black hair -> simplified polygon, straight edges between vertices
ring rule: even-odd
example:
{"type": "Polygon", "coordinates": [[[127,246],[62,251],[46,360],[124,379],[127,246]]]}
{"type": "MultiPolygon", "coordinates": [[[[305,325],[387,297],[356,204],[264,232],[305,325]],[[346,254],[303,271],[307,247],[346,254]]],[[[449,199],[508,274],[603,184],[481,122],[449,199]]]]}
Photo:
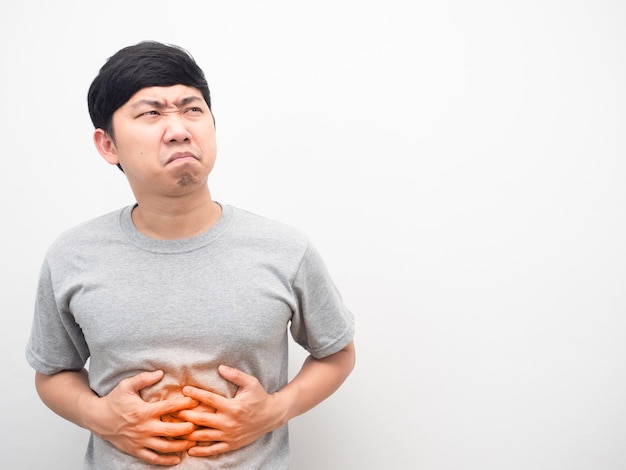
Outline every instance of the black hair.
{"type": "Polygon", "coordinates": [[[180,84],[196,88],[201,92],[210,110],[211,109],[210,92],[203,72],[189,53],[180,47],[152,41],[145,41],[121,49],[107,60],[90,86],[88,94],[88,106],[90,117],[95,128],[101,128],[114,139],[112,124],[112,118],[115,111],[126,103],[135,93],[144,88],[155,86],[171,86],[180,84]]]}

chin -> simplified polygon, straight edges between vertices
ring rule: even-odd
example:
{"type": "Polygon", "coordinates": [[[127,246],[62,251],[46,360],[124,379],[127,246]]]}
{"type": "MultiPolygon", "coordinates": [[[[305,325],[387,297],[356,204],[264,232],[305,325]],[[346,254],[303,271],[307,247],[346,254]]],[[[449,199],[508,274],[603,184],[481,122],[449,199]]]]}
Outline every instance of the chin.
{"type": "Polygon", "coordinates": [[[180,187],[188,187],[196,185],[201,181],[196,175],[189,172],[182,172],[178,177],[177,185],[180,187]]]}

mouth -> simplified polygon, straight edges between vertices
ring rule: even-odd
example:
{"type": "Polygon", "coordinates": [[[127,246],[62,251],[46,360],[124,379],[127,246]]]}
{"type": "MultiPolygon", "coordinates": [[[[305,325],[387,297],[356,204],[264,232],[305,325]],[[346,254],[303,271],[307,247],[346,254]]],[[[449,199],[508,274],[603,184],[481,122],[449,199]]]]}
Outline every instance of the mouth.
{"type": "Polygon", "coordinates": [[[172,163],[177,162],[175,163],[182,162],[180,163],[187,161],[196,161],[200,159],[197,156],[192,153],[188,152],[177,152],[169,157],[166,161],[166,165],[172,163]]]}

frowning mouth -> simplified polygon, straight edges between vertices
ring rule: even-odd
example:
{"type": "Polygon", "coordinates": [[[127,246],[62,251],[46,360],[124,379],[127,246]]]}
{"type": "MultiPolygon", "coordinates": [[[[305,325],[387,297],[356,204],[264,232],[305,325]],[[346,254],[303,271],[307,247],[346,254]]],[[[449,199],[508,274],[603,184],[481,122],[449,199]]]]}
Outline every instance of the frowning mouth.
{"type": "Polygon", "coordinates": [[[198,156],[197,158],[193,153],[187,152],[177,152],[169,157],[166,162],[166,164],[169,164],[175,162],[181,162],[193,160],[198,160],[198,156]]]}

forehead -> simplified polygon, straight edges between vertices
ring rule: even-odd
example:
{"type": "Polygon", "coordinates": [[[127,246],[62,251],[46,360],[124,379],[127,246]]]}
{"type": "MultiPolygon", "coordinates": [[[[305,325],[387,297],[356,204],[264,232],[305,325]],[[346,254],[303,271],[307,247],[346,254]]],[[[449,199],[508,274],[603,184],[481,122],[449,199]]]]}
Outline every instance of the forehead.
{"type": "Polygon", "coordinates": [[[167,107],[176,106],[193,99],[198,98],[200,102],[205,103],[204,98],[201,92],[196,88],[183,85],[174,85],[165,87],[159,86],[143,88],[136,92],[122,107],[135,107],[147,104],[160,104],[167,107]]]}

